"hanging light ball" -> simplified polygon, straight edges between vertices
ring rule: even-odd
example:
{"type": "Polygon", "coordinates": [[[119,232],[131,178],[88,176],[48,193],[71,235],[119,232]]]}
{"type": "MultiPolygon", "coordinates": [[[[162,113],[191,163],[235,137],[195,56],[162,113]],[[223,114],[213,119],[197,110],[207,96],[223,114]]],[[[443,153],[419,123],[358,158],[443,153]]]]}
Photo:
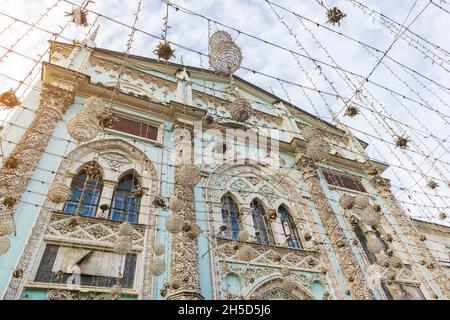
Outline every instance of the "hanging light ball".
{"type": "Polygon", "coordinates": [[[320,132],[319,130],[311,126],[307,126],[302,130],[302,134],[304,139],[306,142],[310,142],[314,140],[318,139],[321,137],[320,132]]]}
{"type": "Polygon", "coordinates": [[[201,228],[195,223],[190,223],[189,225],[189,229],[190,230],[186,231],[186,235],[189,239],[194,240],[198,238],[202,232],[201,228]]]}
{"type": "Polygon", "coordinates": [[[369,226],[374,227],[378,225],[381,219],[381,215],[380,212],[375,211],[373,207],[369,205],[362,211],[361,216],[361,220],[366,224],[369,226]]]}
{"type": "Polygon", "coordinates": [[[367,242],[367,246],[369,250],[373,253],[377,254],[381,252],[384,248],[383,242],[377,237],[372,235],[368,237],[367,242]]]}
{"type": "Polygon", "coordinates": [[[0,236],[0,256],[4,255],[9,249],[11,244],[9,239],[8,238],[4,236],[0,236]]]}
{"type": "Polygon", "coordinates": [[[48,200],[54,203],[59,204],[64,203],[68,200],[71,195],[71,188],[67,186],[67,185],[61,182],[53,182],[49,188],[49,190],[47,196],[48,200]]]}
{"type": "Polygon", "coordinates": [[[118,227],[118,234],[121,236],[133,236],[134,232],[134,230],[132,226],[129,222],[122,222],[118,227]]]}
{"type": "Polygon", "coordinates": [[[152,202],[152,205],[157,208],[165,208],[166,206],[164,199],[158,196],[155,196],[152,202]]]}
{"type": "Polygon", "coordinates": [[[123,255],[131,253],[133,244],[131,236],[118,236],[114,244],[114,251],[119,254],[123,255]]]}
{"type": "Polygon", "coordinates": [[[97,97],[90,97],[86,99],[85,98],[83,105],[83,109],[82,111],[84,114],[92,116],[93,118],[97,118],[103,115],[105,111],[105,104],[103,100],[101,98],[97,97]]]}
{"type": "Polygon", "coordinates": [[[169,284],[169,285],[172,290],[177,290],[181,288],[183,284],[183,281],[181,279],[177,278],[172,278],[169,284]]]}
{"type": "Polygon", "coordinates": [[[311,140],[308,144],[306,152],[306,156],[310,158],[315,161],[324,161],[328,159],[330,155],[331,148],[329,143],[325,140],[322,138],[311,140]]]}
{"type": "Polygon", "coordinates": [[[240,97],[236,99],[229,105],[229,109],[230,113],[232,119],[238,122],[246,122],[251,117],[253,110],[251,104],[245,99],[240,97]]]}
{"type": "Polygon", "coordinates": [[[242,61],[242,54],[240,48],[232,41],[222,41],[210,48],[209,57],[209,62],[212,69],[217,73],[223,75],[230,75],[239,69],[242,61]]]}
{"type": "Polygon", "coordinates": [[[0,95],[0,106],[2,106],[8,108],[12,108],[17,106],[21,104],[20,100],[18,99],[14,90],[13,89],[9,89],[11,90],[6,91],[1,94],[0,95]]]}
{"type": "Polygon", "coordinates": [[[193,187],[200,182],[201,178],[201,174],[198,168],[193,164],[183,164],[178,167],[176,171],[176,176],[175,181],[179,184],[186,187],[193,187]]]}
{"type": "Polygon", "coordinates": [[[368,196],[361,194],[359,194],[354,198],[355,202],[355,206],[361,209],[362,209],[366,208],[369,204],[369,200],[368,196]]]}
{"type": "Polygon", "coordinates": [[[88,11],[79,7],[75,7],[70,11],[72,12],[66,12],[65,16],[71,17],[71,22],[75,23],[78,27],[79,26],[87,27],[88,25],[87,17],[88,11]]]}
{"type": "Polygon", "coordinates": [[[439,217],[441,220],[445,220],[447,218],[447,214],[445,212],[441,212],[439,215],[439,217]]]}
{"type": "Polygon", "coordinates": [[[217,47],[222,43],[225,42],[229,42],[233,41],[231,35],[225,31],[221,30],[218,30],[211,35],[208,42],[209,42],[209,46],[210,50],[217,47]]]}
{"type": "Polygon", "coordinates": [[[426,241],[427,239],[428,238],[424,235],[420,235],[419,237],[420,241],[426,241]]]}
{"type": "Polygon", "coordinates": [[[173,57],[175,57],[174,54],[175,50],[171,48],[170,44],[168,41],[164,40],[162,41],[159,42],[159,43],[154,51],[154,52],[158,57],[158,59],[163,59],[167,61],[173,57]]]}
{"type": "Polygon", "coordinates": [[[18,159],[13,156],[9,156],[5,159],[4,164],[5,168],[9,169],[13,169],[17,168],[19,162],[18,159]]]}
{"type": "Polygon", "coordinates": [[[377,263],[382,266],[385,267],[389,267],[389,258],[383,255],[379,255],[377,258],[377,263]]]}
{"type": "Polygon", "coordinates": [[[345,209],[352,209],[354,205],[355,201],[353,197],[349,195],[345,194],[344,194],[340,196],[339,203],[340,206],[345,209]]]}
{"type": "MultiPolygon", "coordinates": [[[[16,230],[16,226],[12,217],[10,214],[5,214],[7,215],[3,216],[1,221],[0,222],[0,235],[5,235],[14,233],[16,230]]],[[[2,209],[7,209],[3,207],[2,205],[2,209]]]]}
{"type": "Polygon", "coordinates": [[[172,214],[172,215],[166,218],[166,224],[165,222],[166,230],[169,232],[173,234],[176,234],[182,231],[184,224],[184,218],[181,216],[177,214],[172,214]]]}
{"type": "Polygon", "coordinates": [[[402,260],[399,257],[395,256],[391,256],[389,259],[389,265],[395,268],[402,268],[403,266],[402,260]]]}
{"type": "Polygon", "coordinates": [[[184,210],[185,209],[185,205],[183,200],[176,196],[173,196],[169,201],[169,209],[174,212],[177,213],[178,213],[184,210]]]}
{"type": "Polygon", "coordinates": [[[327,10],[326,14],[327,18],[328,18],[327,23],[331,23],[333,26],[337,23],[339,27],[340,25],[340,20],[345,17],[346,17],[346,14],[342,12],[339,8],[335,7],[332,8],[327,10]]]}
{"type": "Polygon", "coordinates": [[[154,275],[155,276],[159,276],[165,273],[165,262],[162,260],[154,259],[150,264],[150,268],[149,266],[150,273],[154,275]]]}
{"type": "Polygon", "coordinates": [[[346,116],[352,117],[356,116],[359,112],[358,108],[357,108],[351,104],[347,106],[345,113],[346,116]]]}
{"type": "Polygon", "coordinates": [[[246,245],[242,245],[239,249],[239,258],[244,261],[250,261],[254,256],[254,252],[253,248],[249,245],[245,244],[246,245]]]}
{"type": "Polygon", "coordinates": [[[2,204],[8,209],[13,209],[18,200],[18,198],[13,196],[9,196],[5,198],[4,197],[2,204]]]}
{"type": "Polygon", "coordinates": [[[402,136],[398,136],[396,140],[396,146],[402,149],[406,149],[410,140],[406,137],[402,136]]]}
{"type": "Polygon", "coordinates": [[[433,190],[436,189],[439,185],[438,183],[432,180],[430,180],[427,184],[428,188],[433,189],[433,190]]]}
{"type": "Polygon", "coordinates": [[[162,244],[156,244],[154,248],[154,251],[155,255],[159,256],[164,255],[165,251],[165,246],[162,244]]]}
{"type": "Polygon", "coordinates": [[[238,237],[239,241],[246,242],[249,240],[249,234],[247,230],[241,230],[240,232],[239,230],[238,237]]]}
{"type": "Polygon", "coordinates": [[[94,118],[93,118],[88,115],[83,113],[79,113],[74,117],[67,122],[67,126],[68,132],[71,137],[78,142],[86,142],[92,140],[97,135],[99,131],[99,127],[94,118]]]}
{"type": "Polygon", "coordinates": [[[389,269],[386,273],[385,275],[386,279],[390,281],[394,281],[396,278],[397,274],[395,270],[391,269],[389,269]]]}

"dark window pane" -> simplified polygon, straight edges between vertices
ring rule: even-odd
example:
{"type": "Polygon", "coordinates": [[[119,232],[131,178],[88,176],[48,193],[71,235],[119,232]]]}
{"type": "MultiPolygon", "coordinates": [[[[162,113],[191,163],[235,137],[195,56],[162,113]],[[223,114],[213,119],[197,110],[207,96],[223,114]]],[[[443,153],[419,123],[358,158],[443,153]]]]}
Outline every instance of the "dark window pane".
{"type": "Polygon", "coordinates": [[[224,233],[225,238],[229,239],[238,240],[239,226],[238,209],[236,204],[232,198],[228,195],[225,195],[221,200],[222,206],[222,210],[221,208],[223,223],[227,228],[224,233]]]}
{"type": "Polygon", "coordinates": [[[253,200],[251,204],[253,221],[256,234],[256,238],[258,243],[262,244],[266,244],[266,245],[274,243],[270,223],[267,218],[263,208],[257,200],[253,200]]]}
{"type": "Polygon", "coordinates": [[[366,191],[361,182],[359,179],[353,178],[346,176],[324,171],[323,173],[326,180],[328,184],[345,188],[362,192],[366,192],[366,191]]]}
{"type": "Polygon", "coordinates": [[[278,214],[279,213],[282,226],[285,237],[286,237],[288,246],[292,248],[302,248],[301,244],[300,239],[297,228],[291,216],[284,206],[280,206],[278,210],[278,214]]]}
{"type": "Polygon", "coordinates": [[[153,140],[157,140],[158,132],[158,127],[153,125],[144,123],[121,117],[118,117],[118,121],[113,124],[112,129],[133,135],[153,140]]]}
{"type": "Polygon", "coordinates": [[[137,219],[139,208],[139,199],[136,199],[133,194],[133,191],[140,187],[137,179],[133,173],[125,176],[117,183],[112,201],[110,219],[117,221],[127,221],[133,223],[137,221],[137,219]]]}

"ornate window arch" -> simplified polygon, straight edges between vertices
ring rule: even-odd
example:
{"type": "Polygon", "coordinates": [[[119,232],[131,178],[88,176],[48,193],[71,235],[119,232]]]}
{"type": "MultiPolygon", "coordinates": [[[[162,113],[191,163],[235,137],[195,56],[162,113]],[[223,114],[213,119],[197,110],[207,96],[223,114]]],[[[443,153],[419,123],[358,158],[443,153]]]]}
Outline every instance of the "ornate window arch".
{"type": "Polygon", "coordinates": [[[99,165],[95,162],[90,162],[90,163],[83,165],[81,169],[73,178],[71,184],[71,196],[64,205],[63,212],[73,214],[80,214],[81,216],[94,217],[97,210],[103,188],[103,180],[101,170],[98,170],[100,174],[94,177],[89,177],[88,172],[89,168],[95,167],[99,169],[99,165]]]}
{"type": "Polygon", "coordinates": [[[255,230],[256,240],[258,243],[267,245],[274,244],[274,239],[272,231],[270,222],[267,217],[267,215],[260,201],[255,198],[250,204],[252,215],[254,228],[255,230]]]}
{"type": "Polygon", "coordinates": [[[109,219],[117,221],[125,221],[133,223],[137,222],[138,218],[140,203],[140,198],[136,196],[134,191],[140,188],[141,184],[138,176],[136,172],[133,170],[125,173],[120,177],[114,189],[113,196],[111,202],[111,207],[109,219]]]}
{"type": "Polygon", "coordinates": [[[238,240],[238,234],[240,230],[240,226],[239,215],[238,207],[232,196],[228,193],[221,198],[221,208],[222,220],[224,224],[227,228],[224,232],[225,238],[233,240],[238,240]]]}
{"type": "Polygon", "coordinates": [[[287,245],[292,248],[302,248],[302,246],[297,228],[291,215],[285,206],[286,205],[280,205],[278,208],[278,212],[283,232],[286,238],[287,245]]]}

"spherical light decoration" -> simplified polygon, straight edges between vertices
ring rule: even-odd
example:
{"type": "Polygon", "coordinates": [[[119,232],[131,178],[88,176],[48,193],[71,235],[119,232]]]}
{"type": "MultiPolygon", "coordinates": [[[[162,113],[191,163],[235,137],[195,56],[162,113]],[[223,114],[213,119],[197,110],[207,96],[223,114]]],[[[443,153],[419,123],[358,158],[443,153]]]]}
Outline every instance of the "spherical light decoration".
{"type": "Polygon", "coordinates": [[[332,8],[327,10],[326,14],[327,18],[328,18],[327,23],[331,23],[333,26],[337,23],[339,27],[340,25],[340,20],[345,17],[346,17],[346,14],[342,12],[339,8],[335,7],[332,8]]]}
{"type": "Polygon", "coordinates": [[[359,111],[359,109],[352,105],[348,105],[350,106],[347,106],[345,113],[346,116],[353,117],[357,115],[359,111]]]}
{"type": "Polygon", "coordinates": [[[427,186],[431,189],[436,189],[439,185],[438,183],[432,180],[430,180],[427,184],[427,186]]]}
{"type": "Polygon", "coordinates": [[[396,278],[397,274],[395,270],[394,270],[391,269],[387,271],[385,275],[386,279],[390,281],[394,281],[396,278]]]}
{"type": "Polygon", "coordinates": [[[254,256],[254,252],[253,248],[249,245],[242,245],[239,249],[239,258],[244,261],[248,261],[252,260],[254,256]]]}
{"type": "Polygon", "coordinates": [[[194,240],[198,238],[202,232],[201,228],[195,223],[191,223],[188,231],[186,231],[186,236],[190,239],[194,240]]]}
{"type": "Polygon", "coordinates": [[[239,230],[238,237],[239,241],[246,242],[249,240],[249,234],[247,230],[241,230],[240,232],[239,230]]]}
{"type": "Polygon", "coordinates": [[[361,220],[366,224],[369,226],[374,227],[379,224],[380,220],[381,220],[381,216],[380,212],[375,211],[372,206],[368,206],[362,211],[361,216],[361,220]]]}
{"type": "Polygon", "coordinates": [[[237,98],[229,105],[229,109],[230,113],[232,119],[238,122],[246,122],[251,117],[253,110],[251,105],[246,99],[242,98],[237,98]]]}
{"type": "Polygon", "coordinates": [[[395,268],[402,268],[403,266],[402,260],[398,257],[397,256],[393,256],[389,258],[389,265],[395,268]]]}
{"type": "Polygon", "coordinates": [[[355,204],[355,206],[361,209],[363,209],[368,206],[369,202],[369,200],[368,196],[362,194],[358,194],[360,195],[355,196],[354,200],[355,204]]]}
{"type": "Polygon", "coordinates": [[[402,149],[406,149],[410,140],[406,137],[402,136],[398,136],[396,140],[396,146],[402,149]]]}
{"type": "Polygon", "coordinates": [[[354,205],[355,201],[353,197],[349,195],[345,194],[344,194],[340,196],[339,203],[342,208],[347,209],[352,209],[354,205]]]}
{"type": "Polygon", "coordinates": [[[242,54],[240,49],[234,42],[230,41],[222,41],[215,45],[211,49],[209,53],[209,63],[212,69],[217,73],[223,75],[230,75],[239,69],[242,61],[242,54]]]}
{"type": "Polygon", "coordinates": [[[312,141],[313,140],[318,139],[321,137],[320,132],[319,130],[311,126],[307,126],[302,130],[302,134],[305,141],[308,142],[312,141]]]}
{"type": "Polygon", "coordinates": [[[445,220],[447,218],[447,214],[445,212],[441,212],[439,215],[439,217],[441,220],[445,220]]]}
{"type": "Polygon", "coordinates": [[[87,27],[88,25],[87,17],[88,11],[80,7],[75,7],[70,11],[72,12],[66,12],[65,16],[71,17],[71,22],[75,23],[75,25],[80,26],[87,27]]]}
{"type": "Polygon", "coordinates": [[[0,106],[8,108],[12,108],[17,106],[21,104],[20,100],[18,99],[14,90],[13,89],[9,89],[11,90],[6,91],[1,94],[0,95],[0,106]]]}
{"type": "Polygon", "coordinates": [[[4,236],[0,236],[0,256],[4,255],[9,249],[11,244],[10,245],[10,240],[6,237],[4,236]]]}
{"type": "Polygon", "coordinates": [[[155,276],[159,276],[165,273],[165,262],[162,260],[156,260],[158,259],[151,261],[149,269],[151,274],[152,274],[155,276]]]}
{"type": "Polygon", "coordinates": [[[154,247],[154,251],[155,255],[159,256],[164,255],[165,251],[165,246],[162,244],[156,244],[154,247]]]}
{"type": "Polygon", "coordinates": [[[175,56],[174,55],[175,50],[171,48],[170,43],[167,41],[166,40],[159,42],[159,43],[154,51],[154,52],[158,57],[158,59],[163,59],[167,61],[168,60],[175,56]]]}
{"type": "Polygon", "coordinates": [[[367,246],[369,250],[373,253],[377,254],[381,252],[384,248],[383,242],[377,237],[375,236],[369,236],[367,240],[367,246]]]}
{"type": "MultiPolygon", "coordinates": [[[[7,216],[2,217],[2,220],[0,220],[0,235],[5,235],[14,233],[16,230],[16,226],[11,215],[9,214],[5,215],[7,216]]],[[[4,208],[3,205],[2,208],[4,208]]]]}
{"type": "Polygon", "coordinates": [[[171,280],[169,285],[172,290],[177,290],[182,287],[183,283],[183,281],[182,280],[178,278],[175,278],[171,280]]]}
{"type": "Polygon", "coordinates": [[[67,185],[61,182],[53,182],[49,188],[49,190],[47,196],[48,200],[54,203],[59,204],[64,203],[68,200],[71,195],[71,188],[67,186],[67,185]]]}
{"type": "Polygon", "coordinates": [[[85,100],[83,106],[83,113],[87,115],[89,115],[95,118],[101,117],[104,112],[106,107],[104,102],[101,98],[97,97],[90,97],[86,99],[85,100]]]}
{"type": "Polygon", "coordinates": [[[133,244],[133,240],[131,236],[118,236],[114,244],[114,251],[119,254],[123,255],[131,253],[133,244]]]}
{"type": "Polygon", "coordinates": [[[218,30],[211,35],[208,42],[209,42],[209,46],[210,50],[217,47],[222,43],[225,42],[229,42],[233,41],[231,35],[225,31],[221,30],[218,30]]]}
{"type": "Polygon", "coordinates": [[[290,269],[287,267],[282,267],[280,271],[282,276],[284,277],[288,277],[291,273],[290,269]]]}
{"type": "Polygon", "coordinates": [[[134,232],[134,230],[132,226],[129,222],[124,222],[120,224],[118,228],[118,234],[121,236],[132,236],[134,232]]]}
{"type": "Polygon", "coordinates": [[[165,222],[166,230],[169,232],[173,234],[176,234],[182,231],[184,224],[184,218],[181,216],[177,214],[172,214],[172,215],[166,218],[166,224],[165,222]]]}
{"type": "Polygon", "coordinates": [[[183,200],[176,196],[173,196],[169,201],[169,209],[174,212],[177,213],[178,213],[184,210],[185,209],[185,205],[183,200]]]}
{"type": "Polygon", "coordinates": [[[325,140],[321,138],[318,138],[313,140],[309,142],[306,152],[306,156],[310,158],[315,161],[324,161],[328,159],[330,155],[331,148],[329,143],[325,140]]]}
{"type": "Polygon", "coordinates": [[[99,127],[96,122],[95,118],[93,118],[88,115],[80,113],[68,121],[67,126],[68,131],[70,136],[75,140],[79,142],[86,142],[92,140],[97,135],[99,131],[99,127]]]}
{"type": "Polygon", "coordinates": [[[389,267],[389,258],[383,255],[379,255],[377,258],[377,263],[382,266],[385,267],[389,267]]]}
{"type": "Polygon", "coordinates": [[[193,187],[200,182],[201,178],[201,174],[199,170],[195,165],[191,164],[183,164],[177,168],[175,181],[179,184],[186,187],[193,187]]]}

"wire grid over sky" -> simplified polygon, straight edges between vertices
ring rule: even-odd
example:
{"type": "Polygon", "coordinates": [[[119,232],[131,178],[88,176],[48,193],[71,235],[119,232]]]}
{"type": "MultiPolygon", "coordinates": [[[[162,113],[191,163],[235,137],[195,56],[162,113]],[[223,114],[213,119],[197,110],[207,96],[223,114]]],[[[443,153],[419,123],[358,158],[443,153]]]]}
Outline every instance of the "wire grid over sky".
{"type": "MultiPolygon", "coordinates": [[[[348,126],[357,137],[369,143],[368,157],[391,165],[383,175],[392,180],[392,190],[410,217],[449,225],[448,220],[439,219],[439,213],[448,211],[450,200],[450,140],[450,73],[450,2],[441,0],[403,0],[381,1],[345,0],[334,1],[240,0],[215,1],[195,0],[174,0],[169,3],[169,26],[167,38],[176,50],[173,62],[208,69],[208,35],[216,30],[227,30],[241,49],[245,60],[236,75],[329,122],[335,117],[348,126]],[[347,15],[337,25],[327,24],[326,8],[338,7],[347,15]],[[343,114],[348,103],[359,107],[359,114],[351,119],[343,114]],[[395,147],[396,136],[406,136],[410,141],[406,150],[395,147]],[[439,184],[439,188],[431,189],[426,186],[431,179],[439,184]]],[[[33,82],[40,78],[40,63],[48,60],[49,40],[54,39],[63,42],[81,41],[97,26],[101,26],[96,41],[98,47],[121,52],[126,50],[139,1],[99,0],[87,4],[89,26],[84,28],[71,23],[66,15],[74,6],[84,5],[89,1],[73,0],[0,0],[0,92],[13,87],[19,96],[24,96],[33,82]]],[[[160,40],[166,9],[166,0],[142,0],[130,54],[155,58],[153,51],[160,40]]],[[[10,111],[2,110],[0,116],[7,123],[10,111]]]]}

